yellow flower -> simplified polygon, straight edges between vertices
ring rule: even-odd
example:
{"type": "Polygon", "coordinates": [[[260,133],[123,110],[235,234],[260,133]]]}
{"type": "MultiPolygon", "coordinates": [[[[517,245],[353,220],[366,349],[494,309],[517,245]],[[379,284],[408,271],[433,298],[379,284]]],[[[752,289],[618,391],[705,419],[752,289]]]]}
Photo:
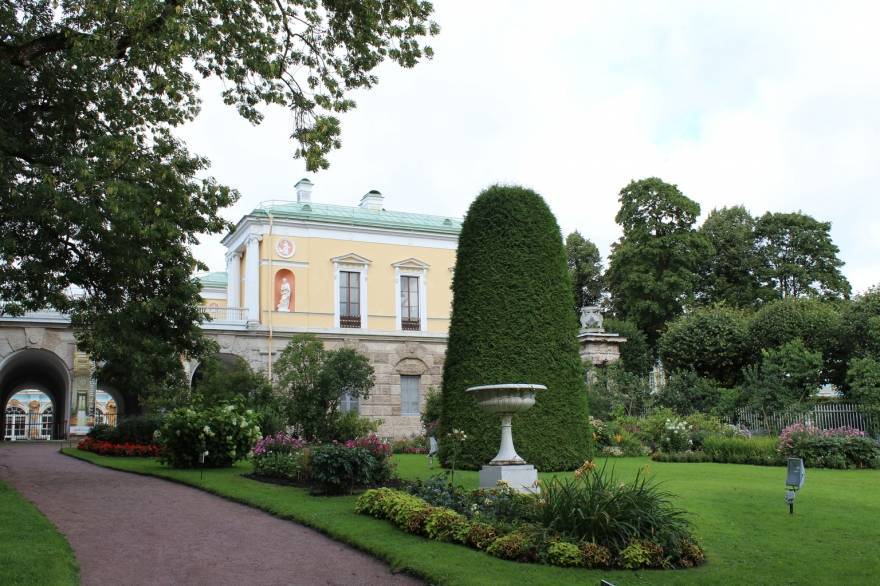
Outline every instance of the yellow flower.
{"type": "Polygon", "coordinates": [[[590,460],[584,462],[575,472],[575,477],[578,478],[585,474],[586,474],[592,471],[596,468],[595,464],[590,460]]]}
{"type": "Polygon", "coordinates": [[[618,433],[613,436],[615,443],[619,444],[622,442],[623,438],[623,436],[619,433],[618,433]]]}

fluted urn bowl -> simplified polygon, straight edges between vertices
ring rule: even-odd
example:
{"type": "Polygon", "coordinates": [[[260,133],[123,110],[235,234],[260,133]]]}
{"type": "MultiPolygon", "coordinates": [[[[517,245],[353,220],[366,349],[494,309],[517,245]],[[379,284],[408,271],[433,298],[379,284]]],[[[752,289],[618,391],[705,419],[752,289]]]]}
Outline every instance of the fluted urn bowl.
{"type": "Polygon", "coordinates": [[[516,465],[525,464],[524,460],[515,452],[512,435],[512,415],[526,411],[534,405],[537,392],[546,390],[546,386],[538,384],[506,383],[501,384],[477,386],[468,388],[465,392],[472,393],[478,404],[483,410],[500,415],[502,422],[500,451],[488,465],[516,465]]]}

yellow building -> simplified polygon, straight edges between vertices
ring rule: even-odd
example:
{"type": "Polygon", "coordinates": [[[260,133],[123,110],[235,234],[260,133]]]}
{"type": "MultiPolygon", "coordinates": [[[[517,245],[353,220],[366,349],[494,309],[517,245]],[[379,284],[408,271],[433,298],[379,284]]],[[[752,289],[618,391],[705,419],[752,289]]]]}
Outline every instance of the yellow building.
{"type": "Polygon", "coordinates": [[[381,193],[370,190],[355,207],[312,202],[312,183],[305,178],[296,184],[296,201],[269,201],[242,218],[222,242],[227,248],[227,272],[201,276],[204,303],[213,321],[205,326],[219,342],[223,353],[241,356],[256,367],[271,372],[272,362],[293,334],[309,332],[320,336],[328,347],[353,346],[369,357],[376,371],[377,384],[368,400],[350,406],[365,415],[383,419],[383,435],[403,436],[421,432],[419,413],[429,387],[439,386],[451,308],[451,282],[460,221],[451,218],[385,210],[381,193]]]}

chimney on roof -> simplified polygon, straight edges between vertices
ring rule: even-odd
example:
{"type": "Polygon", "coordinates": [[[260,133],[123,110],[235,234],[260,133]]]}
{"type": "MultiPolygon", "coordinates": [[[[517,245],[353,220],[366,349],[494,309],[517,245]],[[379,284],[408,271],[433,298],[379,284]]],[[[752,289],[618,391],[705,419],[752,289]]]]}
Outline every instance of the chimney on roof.
{"type": "Polygon", "coordinates": [[[363,196],[358,207],[365,209],[378,211],[383,209],[384,196],[377,190],[372,190],[363,196]]]}
{"type": "Polygon", "coordinates": [[[314,185],[308,178],[301,178],[295,185],[297,200],[297,202],[304,203],[311,202],[311,193],[314,185]]]}

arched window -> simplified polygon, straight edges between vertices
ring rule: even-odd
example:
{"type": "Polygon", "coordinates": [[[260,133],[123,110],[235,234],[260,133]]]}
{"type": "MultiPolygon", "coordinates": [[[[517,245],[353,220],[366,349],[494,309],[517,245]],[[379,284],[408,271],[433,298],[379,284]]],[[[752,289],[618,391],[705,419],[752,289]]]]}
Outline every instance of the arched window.
{"type": "Polygon", "coordinates": [[[26,414],[24,410],[18,407],[11,406],[6,408],[5,415],[4,438],[8,440],[23,439],[26,437],[26,414]]]}
{"type": "Polygon", "coordinates": [[[51,439],[54,420],[54,411],[53,406],[49,405],[41,414],[41,439],[51,439]]]}

